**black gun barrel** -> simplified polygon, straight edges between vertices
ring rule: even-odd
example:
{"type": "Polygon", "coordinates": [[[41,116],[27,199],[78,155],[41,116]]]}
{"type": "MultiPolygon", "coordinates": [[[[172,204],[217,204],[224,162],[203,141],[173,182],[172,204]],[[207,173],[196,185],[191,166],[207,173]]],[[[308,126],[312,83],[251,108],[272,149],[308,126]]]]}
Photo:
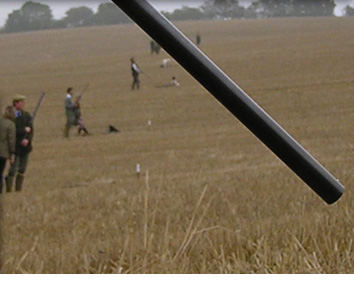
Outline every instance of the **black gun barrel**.
{"type": "Polygon", "coordinates": [[[28,124],[32,125],[36,116],[38,110],[45,95],[45,92],[42,92],[39,98],[35,108],[31,116],[30,123],[28,124]]]}
{"type": "Polygon", "coordinates": [[[161,46],[223,105],[268,147],[311,188],[325,201],[329,204],[336,202],[342,195],[344,191],[343,185],[336,179],[294,139],[234,82],[204,54],[167,19],[145,0],[111,0],[122,10],[143,30],[161,46]]]}

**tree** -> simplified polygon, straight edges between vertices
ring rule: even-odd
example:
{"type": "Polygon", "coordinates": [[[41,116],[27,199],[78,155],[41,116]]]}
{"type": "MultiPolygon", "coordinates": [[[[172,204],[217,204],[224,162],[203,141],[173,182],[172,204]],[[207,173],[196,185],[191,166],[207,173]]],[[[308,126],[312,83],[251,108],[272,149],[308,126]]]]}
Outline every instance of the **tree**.
{"type": "Polygon", "coordinates": [[[53,17],[52,12],[49,6],[38,3],[32,2],[26,2],[21,8],[20,10],[15,10],[10,14],[9,14],[5,24],[4,30],[7,32],[12,32],[27,31],[43,29],[48,29],[52,27],[53,21],[53,17]]]}
{"type": "Polygon", "coordinates": [[[239,18],[244,17],[245,13],[245,8],[239,5],[239,1],[237,0],[207,0],[203,6],[202,5],[202,9],[205,15],[209,18],[223,19],[228,18],[239,18]]]}
{"type": "Polygon", "coordinates": [[[354,16],[354,8],[353,8],[348,5],[347,5],[344,10],[344,16],[354,16]]]}
{"type": "Polygon", "coordinates": [[[99,5],[98,10],[94,17],[94,20],[95,24],[100,25],[112,25],[131,22],[131,21],[115,4],[111,3],[103,3],[99,5]]]}
{"type": "Polygon", "coordinates": [[[22,15],[21,10],[14,10],[13,12],[9,14],[7,19],[5,23],[4,30],[9,33],[13,32],[17,32],[22,31],[25,27],[25,26],[22,15]]]}
{"type": "Polygon", "coordinates": [[[307,0],[258,0],[253,3],[248,9],[248,13],[257,15],[259,17],[285,17],[292,16],[296,17],[313,16],[334,16],[334,11],[335,5],[334,0],[315,0],[311,1],[307,0]]]}
{"type": "Polygon", "coordinates": [[[53,17],[52,12],[49,6],[38,3],[32,2],[28,2],[23,5],[21,10],[23,15],[24,19],[27,20],[31,28],[31,30],[40,29],[45,29],[50,28],[52,23],[53,17]]]}
{"type": "Polygon", "coordinates": [[[301,17],[306,16],[334,16],[334,9],[336,5],[335,6],[334,0],[318,0],[314,1],[298,0],[293,0],[293,16],[301,17]]]}
{"type": "Polygon", "coordinates": [[[90,8],[82,6],[82,7],[73,8],[69,9],[66,13],[66,18],[62,19],[65,24],[66,27],[78,27],[89,26],[93,24],[93,20],[94,12],[90,8]]]}
{"type": "Polygon", "coordinates": [[[250,14],[251,14],[255,15],[260,18],[271,17],[283,17],[290,16],[292,12],[292,0],[258,0],[260,1],[253,2],[249,8],[248,9],[250,14]]]}

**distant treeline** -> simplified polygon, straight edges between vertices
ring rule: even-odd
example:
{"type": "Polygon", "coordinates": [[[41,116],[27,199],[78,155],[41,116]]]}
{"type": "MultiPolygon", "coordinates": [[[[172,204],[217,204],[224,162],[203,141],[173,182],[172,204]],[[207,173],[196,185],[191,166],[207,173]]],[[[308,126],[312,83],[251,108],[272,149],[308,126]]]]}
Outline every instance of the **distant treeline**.
{"type": "MultiPolygon", "coordinates": [[[[183,7],[171,13],[167,12],[162,12],[167,18],[174,21],[195,20],[210,20],[242,18],[258,18],[281,17],[299,17],[334,16],[334,12],[335,4],[334,0],[318,0],[314,1],[304,0],[255,0],[251,5],[246,8],[240,5],[238,0],[206,0],[204,4],[198,8],[183,7]]],[[[8,17],[4,26],[1,30],[2,33],[7,33],[29,31],[45,29],[71,28],[78,27],[92,26],[113,25],[132,22],[115,4],[109,2],[100,4],[96,13],[91,9],[84,6],[70,9],[66,12],[66,16],[59,20],[54,20],[51,8],[47,5],[35,2],[27,2],[18,10],[14,10],[8,17]]],[[[354,16],[354,8],[347,6],[344,11],[344,16],[354,16]]]]}
{"type": "Polygon", "coordinates": [[[92,9],[84,6],[70,9],[66,12],[66,16],[59,20],[54,20],[51,8],[47,5],[35,2],[26,2],[19,10],[15,10],[9,15],[1,32],[6,33],[30,31],[46,29],[53,29],[70,28],[91,26],[112,25],[126,23],[130,22],[130,20],[114,3],[104,3],[100,4],[96,13],[94,13],[92,9]]]}
{"type": "MultiPolygon", "coordinates": [[[[164,13],[165,16],[171,20],[188,20],[195,19],[199,20],[210,19],[222,19],[245,18],[259,18],[282,17],[316,17],[321,16],[323,17],[334,16],[334,10],[336,5],[334,0],[254,0],[251,5],[246,8],[240,5],[238,0],[208,0],[199,8],[192,8],[184,7],[171,13],[164,13]]],[[[344,16],[354,16],[354,8],[347,6],[344,10],[344,16]]]]}

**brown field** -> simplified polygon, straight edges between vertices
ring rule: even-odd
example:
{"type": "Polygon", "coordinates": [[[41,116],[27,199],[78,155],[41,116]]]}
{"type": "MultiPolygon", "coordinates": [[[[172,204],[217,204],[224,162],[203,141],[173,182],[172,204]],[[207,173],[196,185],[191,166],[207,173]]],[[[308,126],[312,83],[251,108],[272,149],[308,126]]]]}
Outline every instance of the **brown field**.
{"type": "Polygon", "coordinates": [[[158,64],[169,55],[150,56],[149,38],[134,25],[1,35],[0,90],[3,103],[10,103],[14,93],[27,95],[27,109],[32,111],[41,92],[45,90],[47,94],[35,120],[35,139],[23,192],[2,195],[2,273],[353,273],[354,201],[350,192],[354,185],[353,99],[354,83],[354,18],[348,18],[242,20],[218,22],[190,22],[177,24],[192,40],[199,30],[203,38],[201,49],[212,59],[337,178],[346,186],[346,192],[338,202],[330,206],[325,203],[177,64],[162,70],[158,64]],[[88,82],[90,86],[83,98],[82,109],[85,122],[93,135],[80,138],[73,129],[67,141],[61,136],[65,119],[63,105],[67,87],[73,86],[78,94],[88,82]],[[131,78],[129,60],[132,55],[149,76],[141,75],[142,90],[130,91],[131,78]],[[157,88],[169,81],[174,74],[182,85],[178,88],[157,88]],[[120,129],[120,134],[106,134],[109,123],[120,129]],[[141,178],[137,178],[134,167],[139,163],[142,169],[141,178]]]}

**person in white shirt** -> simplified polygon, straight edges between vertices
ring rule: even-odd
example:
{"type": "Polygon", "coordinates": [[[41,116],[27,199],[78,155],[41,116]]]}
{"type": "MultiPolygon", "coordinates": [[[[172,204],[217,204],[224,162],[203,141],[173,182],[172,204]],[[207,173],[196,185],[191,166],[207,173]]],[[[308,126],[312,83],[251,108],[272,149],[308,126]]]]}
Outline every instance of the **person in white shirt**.
{"type": "Polygon", "coordinates": [[[140,87],[139,75],[141,72],[141,71],[135,61],[134,58],[131,58],[131,69],[133,78],[132,89],[133,91],[135,88],[139,89],[140,87]]]}

